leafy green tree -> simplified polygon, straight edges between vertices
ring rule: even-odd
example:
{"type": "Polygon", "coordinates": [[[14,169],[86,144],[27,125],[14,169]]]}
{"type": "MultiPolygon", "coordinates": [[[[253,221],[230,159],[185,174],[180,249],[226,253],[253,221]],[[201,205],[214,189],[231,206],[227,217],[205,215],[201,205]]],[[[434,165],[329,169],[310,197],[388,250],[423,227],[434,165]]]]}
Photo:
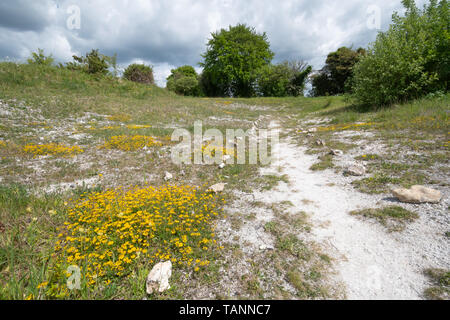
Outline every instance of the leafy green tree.
{"type": "Polygon", "coordinates": [[[127,80],[144,84],[154,84],[154,80],[153,71],[152,67],[142,64],[132,64],[127,67],[125,71],[124,70],[123,78],[127,80]]]}
{"type": "Polygon", "coordinates": [[[353,74],[353,67],[365,53],[364,49],[360,48],[356,51],[346,47],[341,47],[336,52],[332,52],[328,55],[325,66],[323,68],[318,74],[314,76],[312,81],[313,89],[313,95],[318,96],[342,94],[350,91],[351,87],[349,82],[353,74]]]}
{"type": "Polygon", "coordinates": [[[172,91],[180,95],[191,96],[197,96],[201,95],[201,92],[199,82],[199,78],[197,73],[193,67],[187,65],[171,70],[171,75],[167,78],[167,82],[166,86],[169,91],[172,91]]]}
{"type": "Polygon", "coordinates": [[[206,52],[202,55],[204,62],[200,64],[204,69],[202,77],[202,82],[206,95],[233,96],[249,97],[255,94],[255,84],[259,70],[270,63],[274,55],[270,48],[266,33],[261,34],[257,33],[255,29],[243,24],[239,24],[236,26],[230,26],[228,30],[222,29],[219,31],[211,34],[212,38],[208,42],[206,52]]]}
{"type": "Polygon", "coordinates": [[[46,56],[43,49],[38,49],[38,51],[37,52],[33,52],[31,58],[27,59],[27,61],[29,64],[33,64],[40,65],[49,66],[53,65],[54,61],[55,61],[52,55],[48,56],[46,56]]]}
{"type": "Polygon", "coordinates": [[[276,65],[269,65],[262,67],[259,73],[257,81],[258,93],[264,96],[280,97],[287,96],[298,96],[303,95],[306,79],[312,69],[311,67],[304,63],[295,61],[291,62],[287,62],[287,61],[276,65]]]}
{"type": "Polygon", "coordinates": [[[370,105],[386,105],[416,98],[435,91],[448,91],[448,84],[450,68],[449,62],[450,38],[448,30],[450,22],[448,0],[432,0],[421,10],[417,8],[413,0],[403,0],[402,2],[406,10],[405,16],[401,17],[395,12],[388,31],[379,34],[375,42],[369,47],[367,55],[355,66],[353,84],[354,96],[359,103],[370,105]]]}

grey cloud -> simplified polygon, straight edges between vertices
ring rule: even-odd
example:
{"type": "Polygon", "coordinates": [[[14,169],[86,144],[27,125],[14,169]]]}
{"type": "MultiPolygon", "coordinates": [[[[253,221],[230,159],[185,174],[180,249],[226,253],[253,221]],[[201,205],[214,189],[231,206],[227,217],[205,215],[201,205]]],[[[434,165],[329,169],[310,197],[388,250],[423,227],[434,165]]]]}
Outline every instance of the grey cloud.
{"type": "Polygon", "coordinates": [[[40,31],[50,24],[49,13],[49,7],[53,4],[49,1],[11,0],[2,0],[0,3],[0,26],[19,31],[40,31]]]}

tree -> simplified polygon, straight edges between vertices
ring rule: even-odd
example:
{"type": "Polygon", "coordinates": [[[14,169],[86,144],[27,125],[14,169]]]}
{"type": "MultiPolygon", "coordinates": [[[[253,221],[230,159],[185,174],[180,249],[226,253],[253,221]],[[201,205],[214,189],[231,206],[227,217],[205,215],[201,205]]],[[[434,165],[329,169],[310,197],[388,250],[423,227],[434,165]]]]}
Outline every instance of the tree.
{"type": "Polygon", "coordinates": [[[143,64],[132,64],[127,67],[128,68],[124,71],[123,78],[127,80],[144,84],[154,84],[153,70],[151,66],[147,66],[143,64]]]}
{"type": "Polygon", "coordinates": [[[312,70],[312,68],[302,61],[294,61],[290,62],[286,61],[276,65],[269,65],[265,66],[260,70],[257,81],[257,89],[259,94],[265,96],[279,97],[288,96],[298,96],[303,94],[306,78],[312,70]]]}
{"type": "Polygon", "coordinates": [[[342,94],[350,91],[351,87],[349,83],[353,74],[353,67],[365,53],[364,49],[360,48],[356,51],[346,47],[341,47],[336,52],[332,52],[328,54],[325,66],[323,68],[318,74],[314,76],[312,81],[313,89],[313,95],[318,96],[342,94]]]}
{"type": "Polygon", "coordinates": [[[43,49],[38,49],[38,51],[37,52],[33,52],[31,58],[27,59],[27,62],[30,64],[42,65],[49,66],[53,65],[54,61],[55,61],[52,55],[48,56],[45,55],[43,49]]]}
{"type": "Polygon", "coordinates": [[[423,10],[418,9],[413,0],[403,0],[402,3],[406,10],[405,16],[401,17],[395,12],[392,18],[392,23],[387,32],[379,33],[375,42],[369,47],[367,55],[355,66],[353,87],[354,96],[359,103],[370,105],[385,105],[417,98],[435,91],[448,91],[448,84],[450,68],[449,62],[450,38],[448,30],[450,22],[448,0],[430,0],[429,4],[424,6],[423,10]]]}
{"type": "Polygon", "coordinates": [[[201,91],[199,83],[199,78],[197,73],[192,66],[185,65],[176,69],[171,70],[171,75],[167,78],[167,82],[166,86],[169,91],[172,91],[178,94],[188,96],[197,96],[201,95],[201,91]]]}
{"type": "Polygon", "coordinates": [[[243,24],[239,24],[236,26],[230,26],[228,30],[222,29],[219,31],[211,34],[212,38],[208,42],[206,52],[202,55],[204,62],[200,64],[204,69],[202,77],[202,83],[207,95],[234,96],[239,96],[248,97],[254,95],[255,91],[255,84],[259,70],[264,66],[269,65],[274,55],[270,48],[266,33],[261,34],[257,33],[255,29],[243,24]]]}

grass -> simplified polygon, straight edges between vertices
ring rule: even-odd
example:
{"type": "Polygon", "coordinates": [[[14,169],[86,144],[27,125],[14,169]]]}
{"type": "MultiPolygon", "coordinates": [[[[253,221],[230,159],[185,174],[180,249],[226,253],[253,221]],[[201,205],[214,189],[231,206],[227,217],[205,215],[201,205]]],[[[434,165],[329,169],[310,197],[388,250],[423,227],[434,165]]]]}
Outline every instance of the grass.
{"type": "Polygon", "coordinates": [[[289,183],[289,177],[286,175],[280,175],[282,176],[274,175],[264,175],[259,178],[259,180],[262,186],[261,189],[265,191],[271,190],[279,184],[280,182],[289,183]]]}
{"type": "Polygon", "coordinates": [[[431,280],[432,286],[424,290],[424,295],[429,300],[450,300],[450,271],[441,269],[426,269],[424,272],[427,277],[431,280]]]}
{"type": "Polygon", "coordinates": [[[388,207],[377,209],[366,209],[354,211],[350,212],[351,215],[357,216],[361,216],[367,218],[376,220],[384,226],[390,231],[400,231],[404,229],[406,223],[411,222],[419,218],[418,214],[405,209],[399,206],[388,206],[388,207]]]}
{"type": "Polygon", "coordinates": [[[317,171],[322,171],[328,169],[330,169],[334,167],[333,158],[333,156],[329,154],[326,154],[319,157],[320,162],[313,164],[310,168],[310,170],[317,171]]]}

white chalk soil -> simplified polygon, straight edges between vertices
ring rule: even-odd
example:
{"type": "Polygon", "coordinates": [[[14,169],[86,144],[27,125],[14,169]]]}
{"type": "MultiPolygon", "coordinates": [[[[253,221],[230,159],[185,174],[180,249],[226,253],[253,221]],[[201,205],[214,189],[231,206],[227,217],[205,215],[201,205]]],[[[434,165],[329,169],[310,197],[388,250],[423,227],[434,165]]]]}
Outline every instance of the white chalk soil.
{"type": "MultiPolygon", "coordinates": [[[[361,193],[354,189],[342,175],[332,170],[316,172],[309,169],[317,160],[317,156],[305,154],[306,148],[299,147],[288,138],[279,143],[274,149],[277,158],[270,167],[262,170],[262,174],[286,174],[289,178],[290,184],[283,183],[266,195],[271,197],[265,201],[291,201],[298,211],[304,211],[309,214],[313,227],[312,233],[315,241],[324,246],[325,250],[334,260],[337,281],[344,284],[347,299],[422,299],[423,290],[427,287],[428,280],[423,273],[424,268],[450,268],[450,250],[449,241],[444,235],[449,229],[450,223],[447,211],[447,193],[439,205],[413,205],[396,203],[387,195],[370,195],[361,193]],[[366,220],[350,215],[349,211],[367,208],[378,208],[396,204],[421,215],[416,221],[408,224],[403,232],[389,232],[382,226],[374,221],[366,220]]],[[[277,123],[272,123],[270,127],[277,127],[277,123]]]]}

